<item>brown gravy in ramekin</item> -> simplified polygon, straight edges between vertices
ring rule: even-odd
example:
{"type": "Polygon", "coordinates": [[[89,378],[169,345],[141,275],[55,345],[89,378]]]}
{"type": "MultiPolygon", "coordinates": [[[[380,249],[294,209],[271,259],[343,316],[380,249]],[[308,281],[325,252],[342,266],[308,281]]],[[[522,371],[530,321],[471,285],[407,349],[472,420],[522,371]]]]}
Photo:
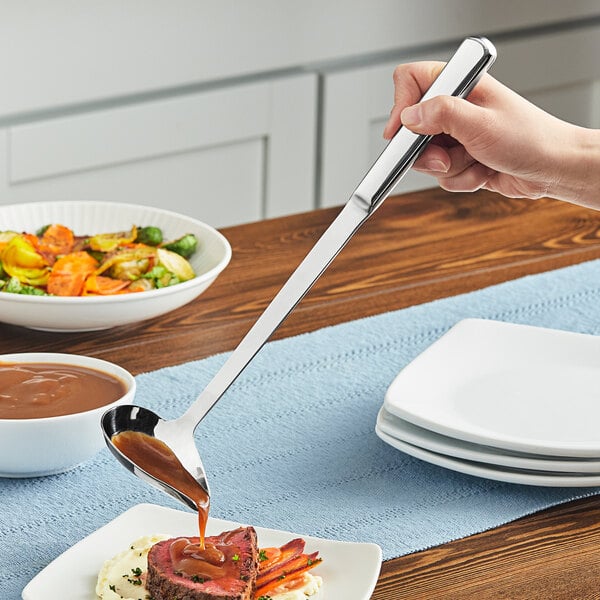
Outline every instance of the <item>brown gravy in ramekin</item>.
{"type": "Polygon", "coordinates": [[[51,417],[83,412],[110,404],[126,394],[126,385],[121,379],[108,373],[87,367],[55,363],[18,363],[0,362],[0,419],[29,419],[51,417]]]}

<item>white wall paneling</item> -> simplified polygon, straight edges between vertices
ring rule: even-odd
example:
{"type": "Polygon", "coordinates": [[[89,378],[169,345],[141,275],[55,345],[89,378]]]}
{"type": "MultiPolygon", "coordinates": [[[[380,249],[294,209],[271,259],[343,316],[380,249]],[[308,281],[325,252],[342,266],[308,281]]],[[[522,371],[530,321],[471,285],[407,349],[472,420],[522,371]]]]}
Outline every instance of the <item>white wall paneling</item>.
{"type": "Polygon", "coordinates": [[[316,109],[316,75],[307,74],[182,96],[174,98],[26,123],[7,128],[7,178],[0,190],[2,202],[64,198],[112,199],[168,207],[219,225],[248,221],[312,208],[314,204],[314,165],[316,109]]]}
{"type": "Polygon", "coordinates": [[[139,0],[104,0],[97,2],[31,0],[24,2],[5,0],[0,3],[0,79],[4,88],[0,98],[0,117],[114,99],[268,73],[299,67],[312,69],[323,62],[349,62],[380,54],[440,43],[477,33],[490,35],[599,16],[598,0],[385,0],[252,0],[179,0],[146,2],[139,0]]]}
{"type": "MultiPolygon", "coordinates": [[[[224,226],[344,203],[385,144],[381,136],[393,99],[392,73],[397,63],[426,58],[446,60],[466,35],[487,35],[498,46],[499,57],[492,74],[548,110],[580,125],[600,126],[600,7],[598,0],[427,0],[304,0],[272,0],[204,2],[177,0],[168,3],[110,0],[92,4],[67,0],[0,3],[0,174],[0,204],[45,199],[108,199],[167,207],[224,226]]],[[[433,179],[411,171],[395,191],[404,192],[436,185],[433,179]]]]}

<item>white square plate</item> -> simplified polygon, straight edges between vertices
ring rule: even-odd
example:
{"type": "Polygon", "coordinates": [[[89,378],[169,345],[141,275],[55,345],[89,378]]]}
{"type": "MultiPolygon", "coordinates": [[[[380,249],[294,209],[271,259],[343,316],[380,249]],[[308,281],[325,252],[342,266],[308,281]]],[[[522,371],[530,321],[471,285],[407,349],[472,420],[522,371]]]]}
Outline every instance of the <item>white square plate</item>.
{"type": "Polygon", "coordinates": [[[387,391],[384,404],[387,411],[409,422],[440,434],[471,442],[519,452],[567,457],[600,457],[600,337],[530,326],[476,319],[466,319],[457,324],[400,372],[387,391]]]}
{"type": "Polygon", "coordinates": [[[537,471],[522,469],[515,469],[461,459],[446,455],[436,453],[403,441],[385,433],[376,426],[376,433],[380,439],[398,450],[432,464],[466,474],[493,480],[511,483],[550,487],[598,487],[600,483],[600,475],[554,473],[546,471],[537,471]]]}
{"type": "MultiPolygon", "coordinates": [[[[94,600],[97,575],[105,560],[127,548],[130,543],[141,536],[153,534],[165,534],[174,536],[191,535],[197,528],[197,514],[149,504],[140,504],[128,510],[63,553],[39,573],[24,589],[22,595],[23,600],[94,600]]],[[[366,600],[370,598],[377,581],[381,565],[381,549],[376,544],[333,541],[301,535],[306,542],[306,548],[308,552],[318,551],[323,563],[314,569],[314,573],[323,577],[323,585],[319,593],[310,598],[316,600],[334,599],[355,600],[366,600]]],[[[256,527],[260,547],[280,546],[299,535],[293,533],[256,527]]],[[[239,523],[209,518],[206,535],[212,535],[239,527],[239,523]]]]}
{"type": "Polygon", "coordinates": [[[564,475],[571,474],[585,474],[594,482],[589,485],[600,485],[600,460],[595,458],[587,458],[559,457],[521,453],[473,443],[442,435],[417,426],[389,413],[382,407],[378,414],[376,426],[376,430],[394,438],[398,440],[435,453],[459,459],[481,463],[493,466],[535,471],[560,473],[564,475]]]}

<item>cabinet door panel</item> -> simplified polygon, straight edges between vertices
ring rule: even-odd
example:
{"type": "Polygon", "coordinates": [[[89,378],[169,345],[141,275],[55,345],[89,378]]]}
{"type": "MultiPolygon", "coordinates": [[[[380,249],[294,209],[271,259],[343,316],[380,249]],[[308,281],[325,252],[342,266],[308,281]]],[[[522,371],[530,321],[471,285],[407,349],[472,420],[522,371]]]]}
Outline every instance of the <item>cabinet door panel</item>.
{"type": "Polygon", "coordinates": [[[316,76],[301,75],[128,106],[17,125],[6,130],[8,148],[6,177],[0,197],[1,203],[60,197],[83,198],[105,198],[162,206],[204,219],[219,227],[286,213],[308,210],[314,207],[314,164],[316,109],[316,76]]]}
{"type": "MultiPolygon", "coordinates": [[[[374,66],[332,73],[325,76],[322,156],[323,162],[319,200],[322,207],[344,203],[386,144],[381,135],[393,101],[393,89],[392,74],[397,63],[416,60],[447,59],[458,44],[458,41],[443,52],[398,57],[397,61],[374,66]]],[[[600,71],[600,26],[535,36],[525,39],[501,41],[498,45],[498,60],[492,70],[492,74],[518,91],[535,103],[559,117],[584,126],[598,126],[600,111],[598,107],[600,71]]],[[[402,193],[437,186],[436,180],[428,176],[410,171],[393,192],[402,193]]]]}
{"type": "Polygon", "coordinates": [[[157,157],[176,154],[262,136],[267,129],[269,101],[267,87],[255,85],[234,91],[227,90],[71,116],[17,126],[10,128],[10,182],[16,183],[157,157]],[[252,119],[236,106],[238,101],[252,113],[252,119]]]}
{"type": "MultiPolygon", "coordinates": [[[[9,184],[4,182],[0,189],[1,203],[60,200],[106,200],[141,204],[164,208],[192,216],[217,227],[237,223],[253,221],[262,218],[264,179],[264,138],[222,146],[96,168],[61,176],[44,178],[9,184]],[[231,177],[231,164],[237,165],[236,177],[231,177]]],[[[0,148],[5,149],[6,131],[0,135],[0,148]]]]}

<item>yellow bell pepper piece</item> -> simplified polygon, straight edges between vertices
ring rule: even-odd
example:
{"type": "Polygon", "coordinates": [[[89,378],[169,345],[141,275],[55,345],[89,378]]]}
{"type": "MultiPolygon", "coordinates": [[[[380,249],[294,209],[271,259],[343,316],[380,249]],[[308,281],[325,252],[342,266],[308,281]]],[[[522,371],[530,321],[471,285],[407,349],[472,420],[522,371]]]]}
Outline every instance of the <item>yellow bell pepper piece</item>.
{"type": "Polygon", "coordinates": [[[89,245],[92,250],[105,253],[110,252],[121,246],[133,243],[137,237],[137,227],[133,226],[130,232],[105,233],[93,236],[89,239],[89,245]]]}
{"type": "Polygon", "coordinates": [[[34,286],[44,286],[47,282],[50,269],[47,262],[43,257],[25,237],[19,235],[12,238],[4,248],[0,254],[0,259],[4,271],[13,277],[19,278],[19,282],[34,286]]]}

